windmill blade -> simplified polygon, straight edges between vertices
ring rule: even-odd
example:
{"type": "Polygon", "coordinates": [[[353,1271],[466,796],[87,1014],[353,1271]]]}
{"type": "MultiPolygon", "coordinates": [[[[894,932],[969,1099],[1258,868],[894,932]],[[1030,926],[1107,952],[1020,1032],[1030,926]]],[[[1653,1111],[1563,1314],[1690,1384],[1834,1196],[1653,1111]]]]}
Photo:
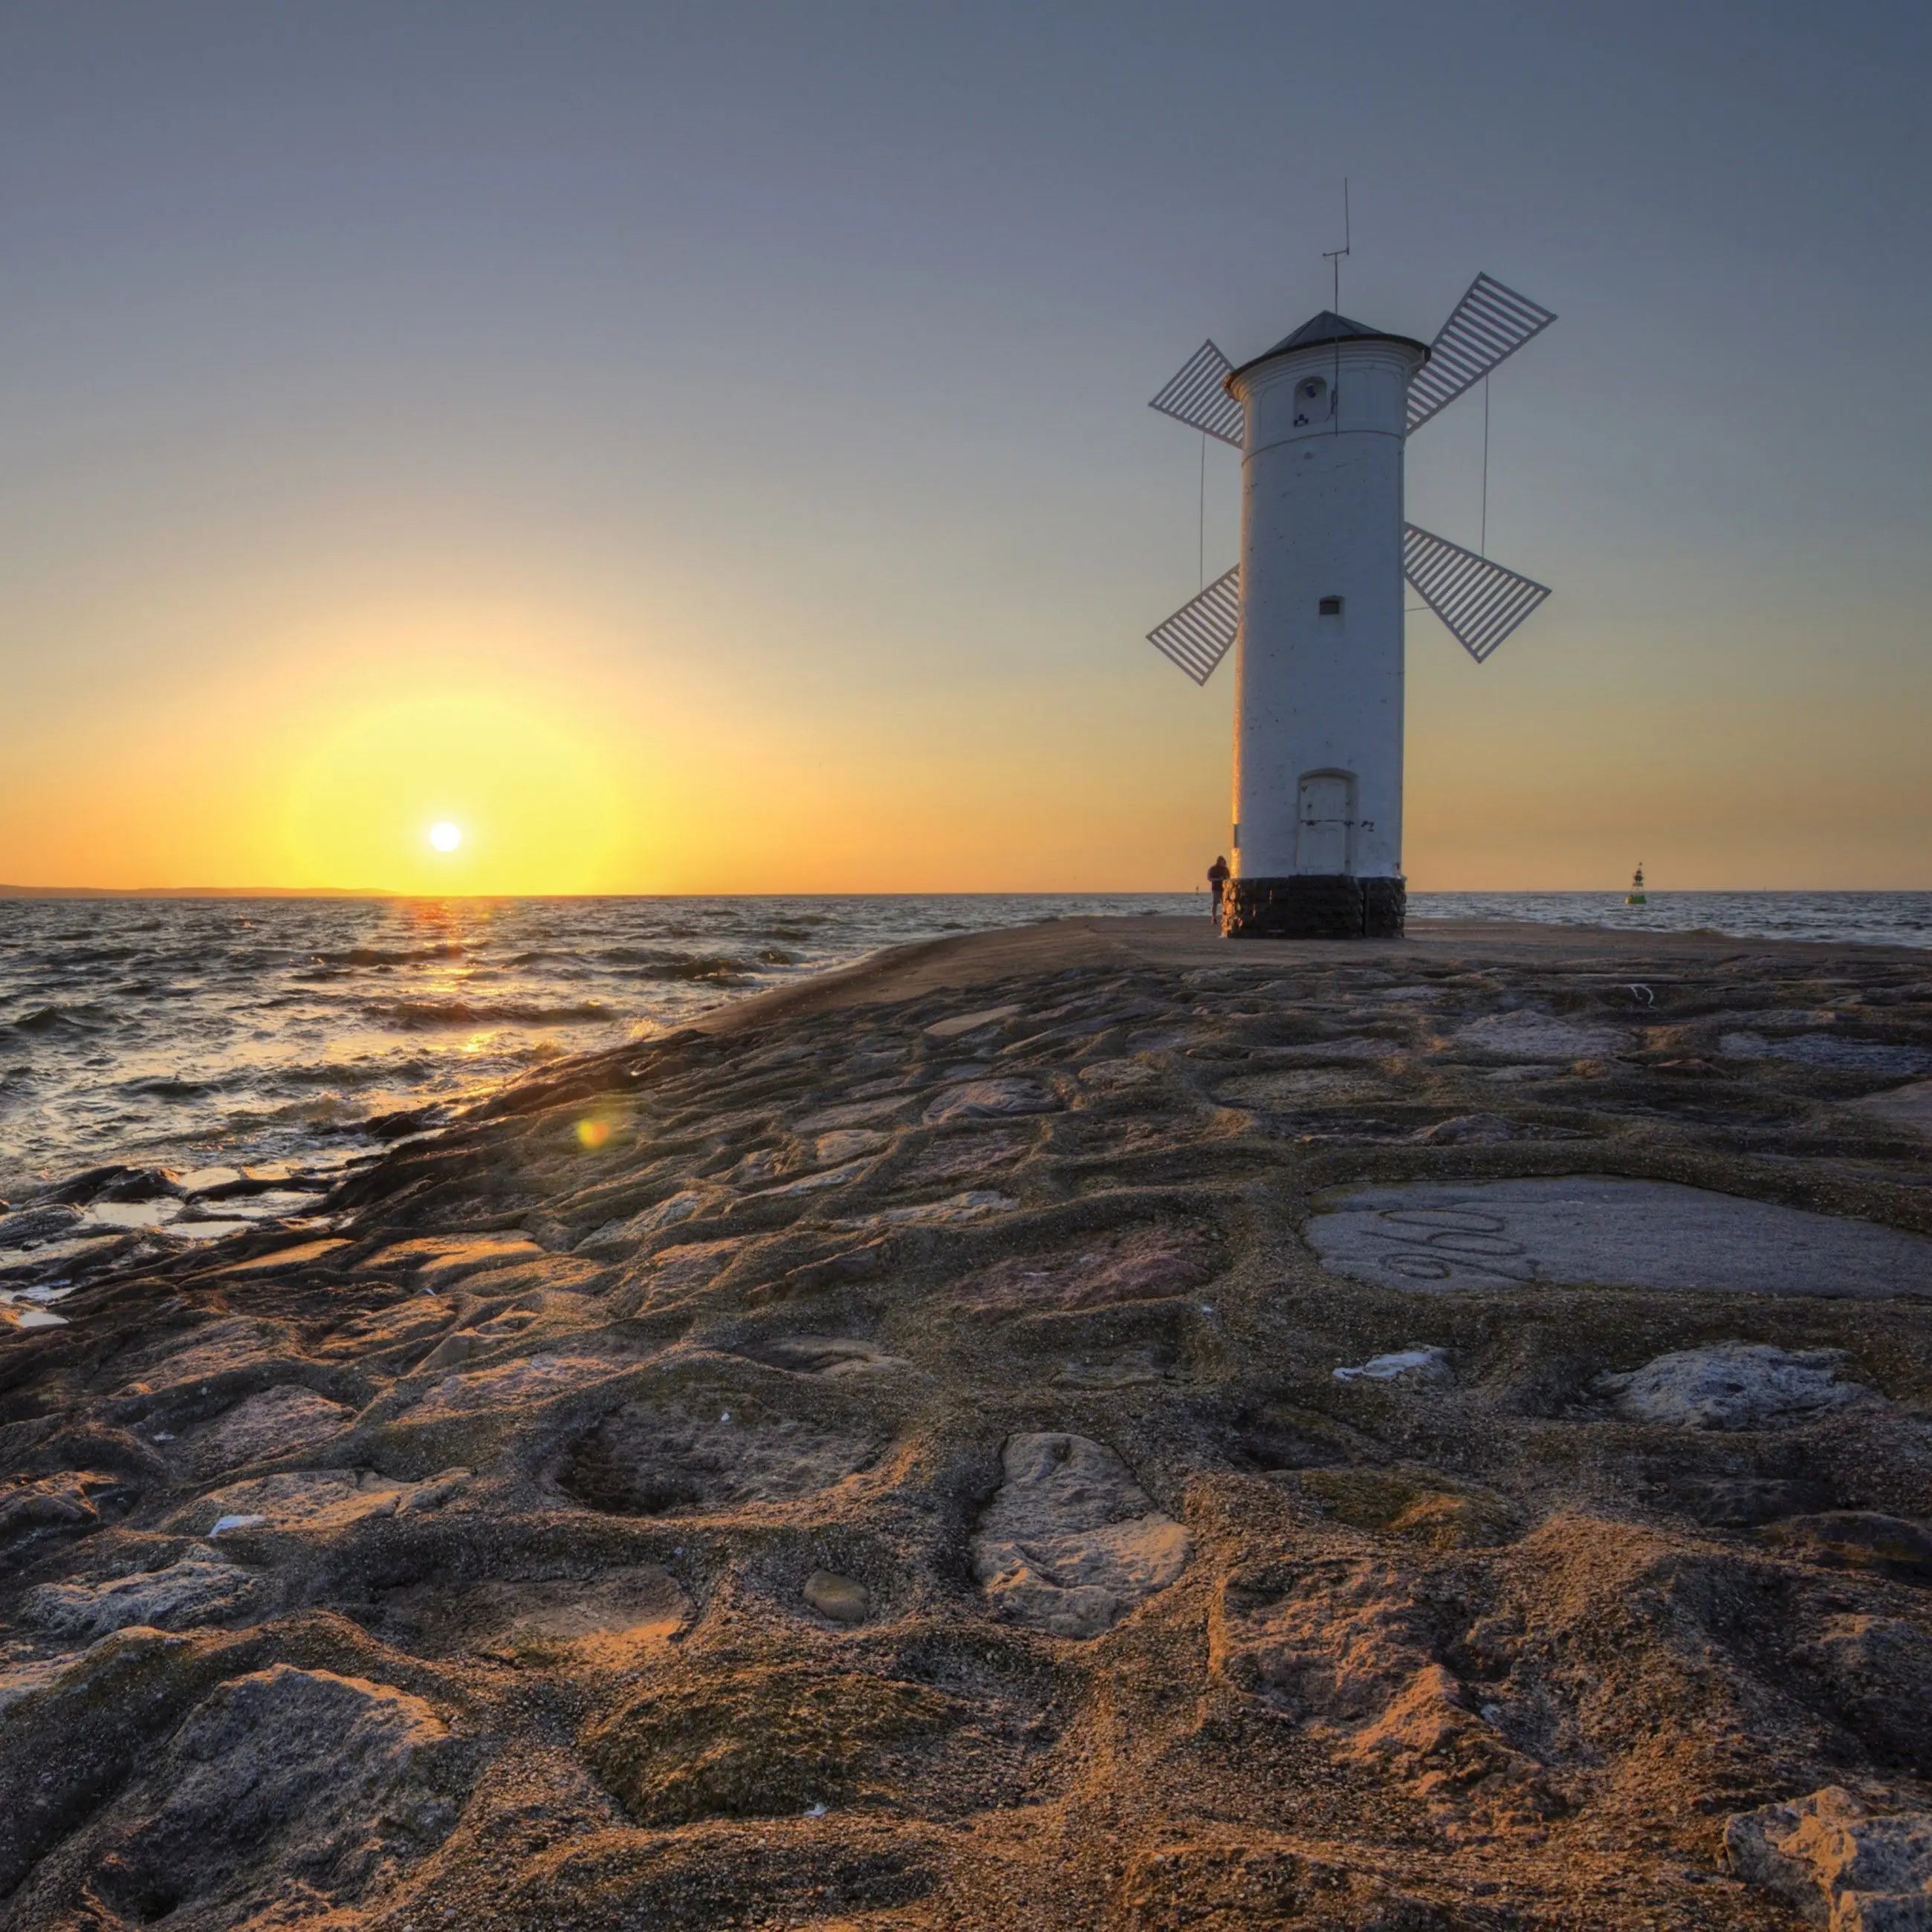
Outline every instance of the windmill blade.
{"type": "Polygon", "coordinates": [[[1210,338],[1150,401],[1150,406],[1238,448],[1243,441],[1244,416],[1241,407],[1221,385],[1234,365],[1210,338]]]}
{"type": "Polygon", "coordinates": [[[1556,319],[1555,314],[1480,272],[1430,345],[1430,359],[1411,382],[1408,392],[1408,433],[1412,433],[1556,319]]]}
{"type": "Polygon", "coordinates": [[[1204,686],[1234,643],[1239,631],[1240,566],[1238,564],[1148,634],[1148,640],[1199,686],[1204,686]]]}
{"type": "Polygon", "coordinates": [[[1550,596],[1550,589],[1412,524],[1404,525],[1404,574],[1426,604],[1478,663],[1481,663],[1550,596]]]}

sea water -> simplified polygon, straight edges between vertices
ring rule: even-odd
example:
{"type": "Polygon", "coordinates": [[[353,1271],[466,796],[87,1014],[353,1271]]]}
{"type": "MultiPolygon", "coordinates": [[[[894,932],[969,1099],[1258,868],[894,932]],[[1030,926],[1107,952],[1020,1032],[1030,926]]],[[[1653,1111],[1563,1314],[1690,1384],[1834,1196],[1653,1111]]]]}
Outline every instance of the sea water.
{"type": "Polygon", "coordinates": [[[1616,931],[1679,933],[1705,932],[1739,937],[1790,940],[1838,940],[1932,948],[1932,892],[1650,892],[1645,904],[1631,907],[1622,892],[1449,893],[1411,892],[1408,903],[1413,914],[1432,918],[1512,920],[1602,926],[1616,931]]]}
{"type": "MultiPolygon", "coordinates": [[[[193,1168],[284,1161],[312,1169],[364,1155],[404,1125],[431,1125],[449,1108],[544,1061],[676,1028],[706,1008],[899,942],[1060,916],[1206,911],[1199,894],[445,901],[295,900],[0,900],[0,1200],[19,1199],[76,1171],[112,1162],[193,1168]]],[[[1706,928],[1744,936],[1932,945],[1932,892],[1883,894],[1652,894],[1646,907],[1625,908],[1618,894],[1412,894],[1417,916],[1528,919],[1666,932],[1706,928]]]]}

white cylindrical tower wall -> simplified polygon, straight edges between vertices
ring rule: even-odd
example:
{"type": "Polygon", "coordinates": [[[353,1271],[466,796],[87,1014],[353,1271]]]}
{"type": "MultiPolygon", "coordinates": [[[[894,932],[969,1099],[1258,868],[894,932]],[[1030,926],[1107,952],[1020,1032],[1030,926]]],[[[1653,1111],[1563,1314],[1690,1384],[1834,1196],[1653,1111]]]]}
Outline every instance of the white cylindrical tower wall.
{"type": "Polygon", "coordinates": [[[1234,887],[1230,890],[1231,930],[1327,930],[1322,904],[1393,904],[1400,931],[1404,711],[1403,457],[1408,380],[1424,358],[1418,344],[1369,337],[1294,349],[1237,371],[1228,386],[1244,410],[1241,632],[1238,658],[1234,758],[1234,887]]]}

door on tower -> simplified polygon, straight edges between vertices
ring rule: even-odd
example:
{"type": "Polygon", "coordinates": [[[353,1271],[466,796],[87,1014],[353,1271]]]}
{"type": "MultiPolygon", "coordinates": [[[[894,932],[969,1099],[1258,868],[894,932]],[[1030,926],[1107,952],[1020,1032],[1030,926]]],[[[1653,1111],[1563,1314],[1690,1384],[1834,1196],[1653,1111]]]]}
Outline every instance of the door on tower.
{"type": "Polygon", "coordinates": [[[1355,782],[1353,773],[1336,771],[1321,771],[1304,774],[1299,782],[1297,839],[1297,872],[1304,874],[1343,874],[1352,872],[1352,836],[1355,810],[1355,782]]]}

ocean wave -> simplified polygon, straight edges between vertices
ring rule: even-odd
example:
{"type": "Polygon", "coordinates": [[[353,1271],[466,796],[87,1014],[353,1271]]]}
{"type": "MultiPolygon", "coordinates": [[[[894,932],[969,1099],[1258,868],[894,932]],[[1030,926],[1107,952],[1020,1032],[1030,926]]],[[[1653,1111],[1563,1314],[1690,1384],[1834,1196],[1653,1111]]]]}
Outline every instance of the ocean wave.
{"type": "Polygon", "coordinates": [[[230,1132],[244,1141],[266,1126],[291,1126],[310,1130],[359,1130],[368,1123],[366,1105],[326,1094],[271,1107],[238,1110],[225,1123],[230,1132]]]}
{"type": "Polygon", "coordinates": [[[72,1007],[49,1004],[10,1022],[0,1024],[0,1036],[12,1035],[24,1037],[98,1031],[107,1017],[97,1004],[85,1003],[72,1007]]]}
{"type": "Polygon", "coordinates": [[[604,949],[596,956],[600,962],[628,968],[637,976],[667,981],[728,982],[751,976],[756,969],[752,962],[732,955],[691,953],[656,947],[622,946],[604,949]]]}
{"type": "Polygon", "coordinates": [[[452,999],[365,1002],[361,1010],[368,1016],[404,1030],[441,1027],[476,1027],[506,1024],[560,1024],[617,1022],[628,1016],[604,1002],[593,1000],[553,1005],[520,1001],[478,1003],[452,999]]]}
{"type": "Polygon", "coordinates": [[[150,1076],[121,1083],[117,1090],[145,1097],[180,1100],[202,1098],[220,1091],[225,1082],[197,1081],[174,1076],[150,1076]]]}
{"type": "Polygon", "coordinates": [[[143,949],[127,945],[81,946],[61,953],[59,962],[64,970],[75,967],[109,964],[142,956],[143,949]]]}
{"type": "Polygon", "coordinates": [[[350,1062],[329,1062],[281,1069],[274,1077],[270,1086],[284,1090],[313,1088],[355,1088],[388,1084],[410,1085],[430,1077],[435,1070],[433,1060],[412,1058],[398,1060],[360,1060],[350,1062]]]}
{"type": "Polygon", "coordinates": [[[352,967],[391,967],[462,958],[467,950],[461,943],[449,941],[423,946],[398,949],[363,946],[318,953],[314,957],[317,965],[352,967]]]}
{"type": "Polygon", "coordinates": [[[656,963],[633,969],[645,976],[663,981],[724,984],[740,982],[754,975],[746,962],[728,956],[687,955],[671,956],[656,963]]]}

